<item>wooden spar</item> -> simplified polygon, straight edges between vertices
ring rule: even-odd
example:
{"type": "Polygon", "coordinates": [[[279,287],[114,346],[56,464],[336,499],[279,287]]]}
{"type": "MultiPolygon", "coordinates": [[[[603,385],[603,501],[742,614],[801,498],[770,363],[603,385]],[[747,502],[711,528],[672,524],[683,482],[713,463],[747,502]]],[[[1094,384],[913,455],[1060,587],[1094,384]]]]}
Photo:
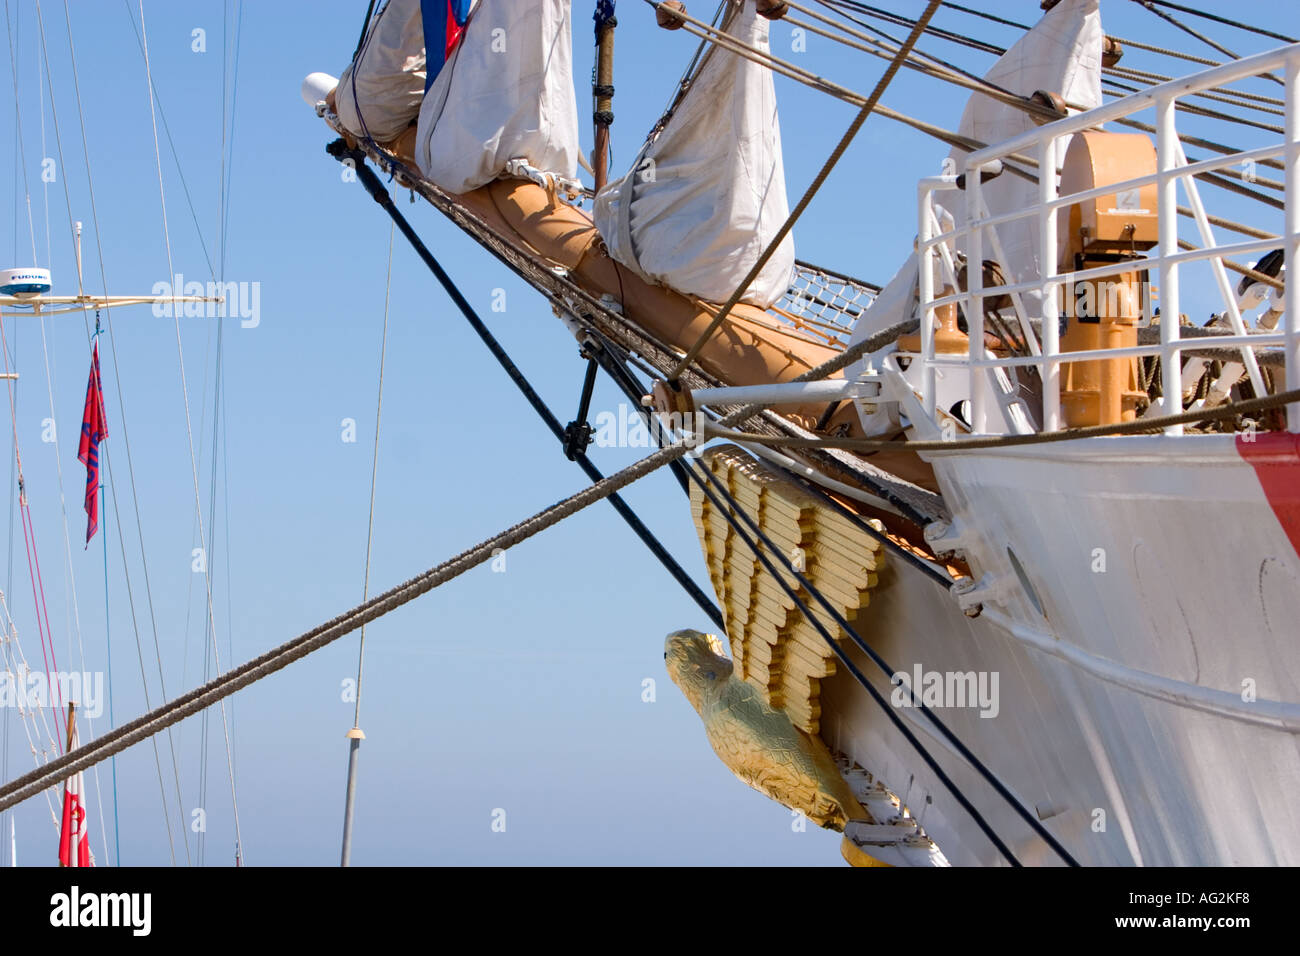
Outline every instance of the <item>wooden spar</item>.
{"type": "MultiPolygon", "coordinates": [[[[566,269],[571,280],[597,299],[606,298],[620,304],[626,316],[663,343],[684,350],[710,322],[719,307],[661,286],[614,262],[585,212],[553,199],[541,186],[526,180],[500,179],[454,199],[520,248],[529,249],[542,260],[566,269]]],[[[703,347],[698,358],[702,368],[731,385],[749,385],[788,381],[835,356],[835,350],[774,326],[764,310],[742,302],[735,307],[720,331],[703,347]]],[[[802,427],[813,429],[825,409],[824,403],[786,408],[783,413],[802,427]]],[[[861,433],[855,409],[849,403],[832,422],[837,427],[842,421],[853,435],[861,433]]]]}
{"type": "Polygon", "coordinates": [[[599,22],[596,28],[597,42],[597,56],[593,84],[595,107],[593,118],[594,126],[594,141],[592,163],[595,190],[599,191],[607,183],[610,128],[613,120],[612,101],[614,90],[613,81],[614,31],[618,21],[612,14],[599,22]]]}

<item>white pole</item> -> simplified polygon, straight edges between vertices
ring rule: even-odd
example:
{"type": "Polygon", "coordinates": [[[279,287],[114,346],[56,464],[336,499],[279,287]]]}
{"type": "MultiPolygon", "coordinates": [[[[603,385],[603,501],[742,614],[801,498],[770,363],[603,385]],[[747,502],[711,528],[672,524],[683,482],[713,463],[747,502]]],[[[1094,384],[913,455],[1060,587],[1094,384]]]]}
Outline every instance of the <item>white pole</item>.
{"type": "MultiPolygon", "coordinates": [[[[1245,336],[1247,332],[1237,301],[1236,295],[1228,279],[1222,258],[1214,257],[1209,260],[1223,301],[1230,326],[1236,335],[1245,336]]],[[[1217,244],[1194,178],[1186,177],[1182,181],[1198,230],[1202,245],[1211,249],[1217,244]]],[[[1256,395],[1261,396],[1268,394],[1253,348],[1245,347],[1241,351],[1243,363],[1248,371],[1250,381],[1256,395]]],[[[1175,138],[1178,165],[1187,165],[1187,159],[1181,143],[1175,138]]]]}
{"type": "Polygon", "coordinates": [[[75,244],[76,260],[78,280],[78,295],[84,295],[83,272],[82,245],[81,241],[82,231],[82,222],[78,220],[75,224],[75,244]]]}
{"type": "Polygon", "coordinates": [[[1057,197],[1057,142],[1055,137],[1048,137],[1041,144],[1039,160],[1039,185],[1040,271],[1044,279],[1041,306],[1042,314],[1041,339],[1043,362],[1042,367],[1042,431],[1057,431],[1061,427],[1059,378],[1060,366],[1056,359],[1059,353],[1059,331],[1060,313],[1057,290],[1059,284],[1055,278],[1058,274],[1057,209],[1051,205],[1057,197]]]}
{"type": "Polygon", "coordinates": [[[935,420],[936,396],[936,372],[933,362],[933,328],[934,312],[929,303],[934,299],[933,278],[933,249],[925,244],[932,238],[930,213],[932,198],[932,190],[927,180],[922,180],[919,189],[917,238],[918,292],[920,307],[920,325],[922,348],[922,396],[926,413],[935,420]]]}
{"type": "Polygon", "coordinates": [[[16,867],[16,830],[14,820],[11,815],[11,867],[16,867]]]}
{"type": "Polygon", "coordinates": [[[820,381],[778,383],[759,385],[706,388],[691,390],[691,398],[696,406],[715,406],[735,404],[760,403],[767,405],[794,404],[811,404],[847,400],[868,395],[870,391],[855,380],[839,378],[820,381]]]}
{"type": "MultiPolygon", "coordinates": [[[[986,351],[984,338],[983,257],[984,226],[976,225],[970,231],[967,244],[966,311],[971,390],[971,426],[974,433],[981,434],[990,432],[985,396],[991,373],[989,369],[976,366],[976,362],[984,362],[986,351]]],[[[967,163],[966,212],[968,224],[976,222],[980,217],[982,203],[982,179],[983,167],[967,163]]]]}
{"type": "MultiPolygon", "coordinates": [[[[1175,123],[1175,101],[1172,94],[1165,94],[1157,100],[1157,137],[1159,206],[1158,210],[1159,232],[1161,323],[1163,413],[1169,415],[1181,412],[1181,351],[1175,348],[1180,335],[1180,304],[1177,264],[1169,262],[1167,258],[1178,253],[1177,180],[1171,173],[1177,167],[1178,147],[1175,123]]],[[[1166,428],[1166,434],[1179,435],[1183,433],[1183,425],[1173,425],[1166,428]]]]}

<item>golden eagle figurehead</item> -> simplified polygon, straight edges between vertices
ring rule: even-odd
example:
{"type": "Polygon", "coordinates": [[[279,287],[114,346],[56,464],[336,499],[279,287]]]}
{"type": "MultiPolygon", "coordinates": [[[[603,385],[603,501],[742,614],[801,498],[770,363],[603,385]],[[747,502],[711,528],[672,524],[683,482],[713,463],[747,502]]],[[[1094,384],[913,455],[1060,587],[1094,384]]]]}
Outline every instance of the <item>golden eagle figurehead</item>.
{"type": "Polygon", "coordinates": [[[717,697],[732,675],[734,665],[723,653],[722,643],[716,636],[692,630],[679,630],[666,637],[664,658],[669,675],[698,713],[703,714],[704,701],[717,697]]]}

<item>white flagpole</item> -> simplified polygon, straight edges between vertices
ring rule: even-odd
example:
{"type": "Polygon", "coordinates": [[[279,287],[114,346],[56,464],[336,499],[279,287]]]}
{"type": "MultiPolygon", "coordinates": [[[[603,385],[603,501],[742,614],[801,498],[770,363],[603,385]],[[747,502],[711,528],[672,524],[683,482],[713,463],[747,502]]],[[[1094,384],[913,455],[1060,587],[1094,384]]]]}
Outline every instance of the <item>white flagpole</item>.
{"type": "Polygon", "coordinates": [[[16,867],[16,833],[14,820],[11,815],[11,867],[16,867]]]}

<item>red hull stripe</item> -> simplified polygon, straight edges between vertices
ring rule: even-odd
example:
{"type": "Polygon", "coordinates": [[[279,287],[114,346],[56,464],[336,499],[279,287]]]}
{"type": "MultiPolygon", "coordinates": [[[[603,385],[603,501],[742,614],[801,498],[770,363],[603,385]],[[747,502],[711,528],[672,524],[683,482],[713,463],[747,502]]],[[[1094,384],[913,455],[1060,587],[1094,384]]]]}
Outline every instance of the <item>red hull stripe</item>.
{"type": "Polygon", "coordinates": [[[1241,457],[1252,465],[1269,504],[1296,551],[1300,555],[1300,435],[1284,432],[1237,435],[1236,447],[1241,457]]]}

